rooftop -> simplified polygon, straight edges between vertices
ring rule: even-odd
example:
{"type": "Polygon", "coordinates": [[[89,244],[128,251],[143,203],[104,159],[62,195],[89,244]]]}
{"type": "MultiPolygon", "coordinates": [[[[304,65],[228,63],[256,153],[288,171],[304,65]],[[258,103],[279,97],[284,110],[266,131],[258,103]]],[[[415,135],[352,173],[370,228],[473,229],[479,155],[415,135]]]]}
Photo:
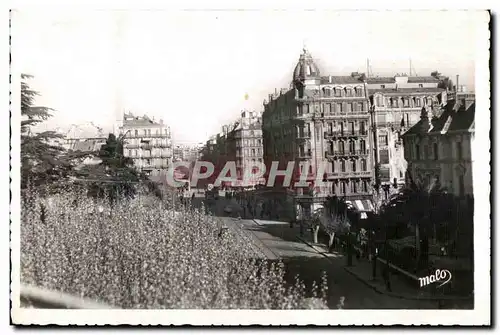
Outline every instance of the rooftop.
{"type": "Polygon", "coordinates": [[[418,93],[437,92],[441,92],[446,90],[442,88],[433,87],[429,88],[378,88],[368,89],[370,95],[378,92],[383,93],[418,93]]]}
{"type": "MultiPolygon", "coordinates": [[[[467,106],[458,101],[449,101],[445,108],[444,112],[439,117],[432,120],[432,124],[433,126],[430,132],[433,133],[440,132],[444,134],[450,131],[467,131],[473,126],[475,115],[475,102],[466,108],[467,106]]],[[[422,122],[428,122],[421,120],[407,131],[403,136],[420,134],[422,122]]]]}
{"type": "Polygon", "coordinates": [[[321,77],[321,84],[330,84],[328,83],[335,84],[363,84],[364,82],[363,80],[350,76],[328,76],[324,77],[321,77]]]}

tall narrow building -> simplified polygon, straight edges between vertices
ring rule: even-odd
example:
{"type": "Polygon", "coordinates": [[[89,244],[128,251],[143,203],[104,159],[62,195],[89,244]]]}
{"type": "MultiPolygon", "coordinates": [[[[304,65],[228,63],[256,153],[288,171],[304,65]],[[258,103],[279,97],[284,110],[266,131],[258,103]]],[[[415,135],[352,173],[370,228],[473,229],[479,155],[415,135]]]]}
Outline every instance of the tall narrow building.
{"type": "Polygon", "coordinates": [[[149,175],[154,176],[165,174],[172,163],[173,153],[171,134],[169,127],[163,123],[163,119],[157,122],[145,115],[141,117],[135,116],[131,113],[126,113],[123,117],[123,125],[120,133],[125,137],[124,155],[133,159],[135,167],[149,175]]]}

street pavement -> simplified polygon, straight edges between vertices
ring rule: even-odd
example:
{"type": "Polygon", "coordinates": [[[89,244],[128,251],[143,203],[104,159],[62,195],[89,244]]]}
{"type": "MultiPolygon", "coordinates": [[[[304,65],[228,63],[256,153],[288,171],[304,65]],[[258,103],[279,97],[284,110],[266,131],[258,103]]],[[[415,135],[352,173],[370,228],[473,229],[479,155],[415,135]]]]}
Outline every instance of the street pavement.
{"type": "MultiPolygon", "coordinates": [[[[344,309],[435,309],[436,305],[430,302],[401,299],[378,293],[345,270],[346,260],[344,256],[338,253],[329,254],[328,258],[298,239],[299,231],[298,227],[291,228],[289,223],[283,222],[259,220],[241,220],[222,216],[223,223],[239,234],[245,234],[264,257],[271,260],[282,259],[287,269],[286,281],[292,283],[296,274],[304,281],[307,287],[311,287],[313,281],[321,283],[321,275],[324,270],[327,274],[329,290],[329,299],[328,304],[330,308],[337,308],[340,298],[344,298],[344,309]]],[[[307,234],[304,238],[308,238],[307,234]]]]}
{"type": "MultiPolygon", "coordinates": [[[[313,282],[320,283],[322,274],[326,272],[328,280],[328,304],[330,308],[336,308],[342,297],[344,302],[343,309],[437,309],[436,304],[428,301],[423,301],[402,299],[379,293],[364,282],[345,270],[346,262],[345,256],[340,253],[329,253],[327,258],[322,254],[299,239],[300,229],[296,224],[292,229],[289,223],[269,220],[237,219],[242,213],[241,208],[235,199],[220,198],[210,204],[210,212],[219,217],[238,239],[250,242],[255,254],[259,257],[271,260],[281,259],[287,268],[285,281],[290,284],[294,282],[297,274],[307,287],[311,287],[313,282]],[[224,210],[227,206],[231,208],[231,213],[227,214],[224,210]]],[[[306,231],[302,239],[312,241],[311,233],[306,231]]],[[[201,199],[195,199],[193,204],[197,207],[201,205],[201,199]]]]}

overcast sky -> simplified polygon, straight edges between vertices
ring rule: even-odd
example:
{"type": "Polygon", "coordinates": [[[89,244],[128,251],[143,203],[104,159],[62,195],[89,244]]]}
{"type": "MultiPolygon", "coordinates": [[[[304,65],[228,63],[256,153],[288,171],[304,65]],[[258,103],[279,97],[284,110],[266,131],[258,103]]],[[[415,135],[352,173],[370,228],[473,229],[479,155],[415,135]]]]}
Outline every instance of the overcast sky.
{"type": "Polygon", "coordinates": [[[92,121],[110,130],[120,110],[129,110],[139,115],[148,114],[169,124],[177,141],[194,143],[204,141],[225,123],[237,117],[243,108],[262,110],[262,102],[275,88],[288,87],[304,43],[317,61],[323,75],[348,75],[353,71],[366,72],[366,59],[370,59],[372,74],[382,75],[409,72],[409,58],[417,75],[429,75],[434,69],[453,77],[460,74],[460,83],[474,89],[475,41],[479,25],[486,17],[479,12],[437,11],[433,12],[273,11],[184,11],[122,11],[59,11],[38,9],[13,13],[13,58],[23,72],[33,75],[32,86],[42,94],[37,103],[57,109],[48,124],[52,127],[92,121]]]}

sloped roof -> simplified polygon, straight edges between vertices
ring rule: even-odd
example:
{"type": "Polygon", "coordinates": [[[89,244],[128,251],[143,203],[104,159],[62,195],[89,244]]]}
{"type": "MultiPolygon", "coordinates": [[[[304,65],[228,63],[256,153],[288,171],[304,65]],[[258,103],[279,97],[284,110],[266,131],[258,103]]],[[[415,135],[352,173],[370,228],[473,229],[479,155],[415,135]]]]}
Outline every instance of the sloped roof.
{"type": "Polygon", "coordinates": [[[106,136],[103,132],[102,128],[93,124],[91,121],[87,123],[79,124],[73,124],[69,130],[66,134],[67,138],[75,139],[98,138],[105,138],[106,136]]]}
{"type": "Polygon", "coordinates": [[[439,81],[440,80],[436,78],[431,76],[416,76],[412,77],[408,77],[408,83],[438,83],[439,81]]]}
{"type": "Polygon", "coordinates": [[[70,150],[76,151],[87,152],[94,152],[99,151],[102,145],[106,143],[106,141],[105,140],[95,139],[91,139],[87,140],[81,140],[76,142],[71,146],[70,150]]]}
{"type": "MultiPolygon", "coordinates": [[[[440,117],[432,120],[432,124],[433,126],[430,133],[434,133],[439,132],[446,133],[450,131],[466,131],[473,125],[475,116],[475,101],[466,110],[465,105],[457,104],[452,101],[449,101],[444,112],[442,113],[440,117]]],[[[424,121],[420,120],[411,128],[403,134],[403,136],[421,134],[421,126],[424,121]]]]}
{"type": "Polygon", "coordinates": [[[370,77],[366,79],[366,80],[368,84],[374,84],[378,83],[382,84],[387,83],[395,83],[395,78],[393,77],[370,77]]]}
{"type": "Polygon", "coordinates": [[[385,93],[424,93],[433,92],[440,93],[446,90],[442,88],[431,87],[433,88],[397,88],[399,89],[393,88],[373,88],[369,89],[368,88],[369,94],[378,93],[376,92],[385,93]]]}

